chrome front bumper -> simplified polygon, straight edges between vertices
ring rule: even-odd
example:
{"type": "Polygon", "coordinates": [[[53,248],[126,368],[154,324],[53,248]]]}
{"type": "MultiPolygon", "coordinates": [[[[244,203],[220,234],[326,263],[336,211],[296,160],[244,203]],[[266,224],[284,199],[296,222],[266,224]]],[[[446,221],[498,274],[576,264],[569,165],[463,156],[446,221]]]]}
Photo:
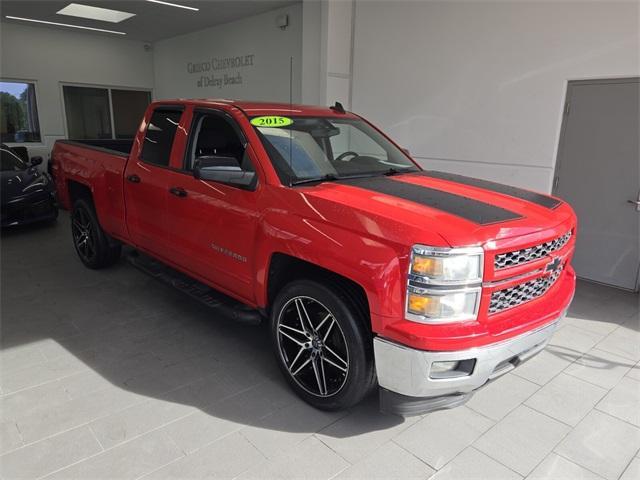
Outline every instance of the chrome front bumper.
{"type": "Polygon", "coordinates": [[[404,346],[379,337],[374,338],[374,347],[376,370],[381,393],[382,410],[408,415],[424,413],[428,411],[456,406],[463,403],[470,398],[472,392],[494,379],[508,372],[537,354],[546,346],[557,327],[560,317],[553,322],[535,330],[502,342],[481,347],[458,351],[423,351],[404,346]],[[449,378],[432,378],[431,368],[432,362],[459,361],[475,359],[472,371],[468,374],[449,378]],[[412,405],[407,410],[401,407],[402,402],[412,405]]]}

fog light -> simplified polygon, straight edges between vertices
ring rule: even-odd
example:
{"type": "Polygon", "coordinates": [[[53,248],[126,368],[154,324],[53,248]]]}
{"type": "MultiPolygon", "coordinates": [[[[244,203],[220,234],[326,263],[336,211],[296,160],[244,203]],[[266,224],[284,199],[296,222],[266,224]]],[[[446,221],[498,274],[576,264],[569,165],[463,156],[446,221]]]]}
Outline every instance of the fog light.
{"type": "Polygon", "coordinates": [[[475,359],[465,359],[467,360],[442,361],[432,362],[429,377],[435,379],[455,378],[459,377],[468,376],[472,374],[475,364],[475,359]]]}
{"type": "Polygon", "coordinates": [[[442,373],[450,371],[455,370],[459,363],[458,361],[443,361],[439,362],[432,362],[431,373],[442,373]]]}

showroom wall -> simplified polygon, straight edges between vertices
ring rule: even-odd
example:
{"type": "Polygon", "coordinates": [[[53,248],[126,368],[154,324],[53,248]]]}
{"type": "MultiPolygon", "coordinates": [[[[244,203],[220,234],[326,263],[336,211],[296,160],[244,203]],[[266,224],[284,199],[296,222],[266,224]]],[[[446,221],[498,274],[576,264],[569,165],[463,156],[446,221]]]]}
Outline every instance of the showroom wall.
{"type": "Polygon", "coordinates": [[[493,2],[416,2],[390,1],[374,2],[357,0],[354,25],[352,108],[377,123],[408,149],[425,167],[463,173],[546,191],[551,190],[567,82],[572,79],[605,78],[639,75],[638,24],[638,3],[533,1],[493,2]]]}
{"type": "Polygon", "coordinates": [[[30,154],[48,156],[54,140],[65,136],[61,83],[87,84],[152,89],[154,85],[152,51],[146,51],[142,42],[52,28],[27,26],[3,22],[0,31],[0,42],[2,46],[0,71],[3,79],[11,79],[35,81],[38,112],[43,141],[41,145],[29,144],[30,154]]]}
{"type": "Polygon", "coordinates": [[[302,26],[302,4],[297,4],[291,7],[275,10],[229,23],[154,43],[154,62],[156,98],[186,97],[191,98],[230,98],[281,101],[289,101],[290,95],[289,66],[290,58],[293,57],[293,101],[299,103],[301,96],[302,26]],[[289,26],[282,30],[276,26],[276,17],[283,14],[289,15],[289,26]]]}

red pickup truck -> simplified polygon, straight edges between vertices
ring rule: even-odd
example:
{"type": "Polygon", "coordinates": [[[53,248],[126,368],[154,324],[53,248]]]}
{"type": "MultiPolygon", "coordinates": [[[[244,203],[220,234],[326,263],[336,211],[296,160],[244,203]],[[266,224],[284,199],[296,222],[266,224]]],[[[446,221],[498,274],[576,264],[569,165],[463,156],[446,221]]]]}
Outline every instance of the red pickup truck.
{"type": "Polygon", "coordinates": [[[356,404],[375,387],[379,387],[382,410],[407,415],[460,405],[487,382],[513,369],[544,348],[573,298],[576,276],[570,264],[576,237],[576,217],[569,205],[554,197],[475,178],[421,169],[409,155],[369,122],[337,105],[331,108],[219,100],[171,100],[150,105],[133,141],[57,141],[52,152],[52,168],[61,204],[71,210],[73,242],[80,258],[88,268],[103,268],[119,260],[122,243],[135,248],[139,266],[247,323],[268,319],[276,360],[292,388],[306,401],[321,409],[342,409],[356,404]]]}

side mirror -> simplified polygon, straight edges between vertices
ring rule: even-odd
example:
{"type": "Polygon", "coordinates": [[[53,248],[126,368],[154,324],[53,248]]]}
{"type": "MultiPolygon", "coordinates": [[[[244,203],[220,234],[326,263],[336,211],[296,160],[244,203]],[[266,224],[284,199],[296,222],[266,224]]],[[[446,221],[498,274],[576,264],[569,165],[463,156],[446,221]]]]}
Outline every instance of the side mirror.
{"type": "Polygon", "coordinates": [[[40,156],[35,156],[30,158],[30,165],[33,166],[37,166],[43,163],[43,158],[40,156]]]}
{"type": "Polygon", "coordinates": [[[406,155],[410,157],[411,155],[409,149],[405,148],[401,148],[401,149],[406,155]]]}
{"type": "Polygon", "coordinates": [[[204,156],[197,158],[195,164],[193,172],[195,178],[197,179],[213,181],[241,188],[250,190],[254,189],[257,178],[255,172],[243,171],[240,166],[236,158],[223,156],[204,156]]]}

